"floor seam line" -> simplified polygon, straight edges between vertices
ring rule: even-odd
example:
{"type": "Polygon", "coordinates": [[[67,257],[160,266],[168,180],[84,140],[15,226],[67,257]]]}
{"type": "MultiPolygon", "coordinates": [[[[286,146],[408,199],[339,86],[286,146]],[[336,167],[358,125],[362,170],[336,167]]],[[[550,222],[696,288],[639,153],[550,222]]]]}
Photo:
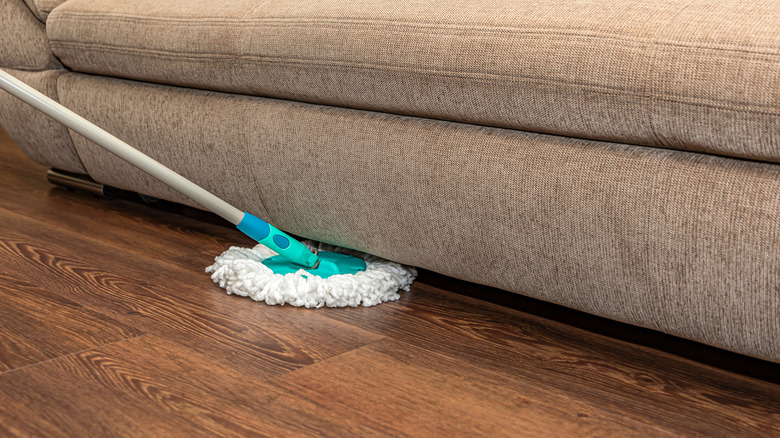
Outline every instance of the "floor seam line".
{"type": "Polygon", "coordinates": [[[99,345],[63,355],[51,358],[41,361],[29,364],[6,371],[0,372],[0,379],[9,374],[22,370],[45,364],[62,359],[107,347],[124,342],[142,338],[150,334],[145,332],[138,335],[110,342],[105,344],[99,345]]]}

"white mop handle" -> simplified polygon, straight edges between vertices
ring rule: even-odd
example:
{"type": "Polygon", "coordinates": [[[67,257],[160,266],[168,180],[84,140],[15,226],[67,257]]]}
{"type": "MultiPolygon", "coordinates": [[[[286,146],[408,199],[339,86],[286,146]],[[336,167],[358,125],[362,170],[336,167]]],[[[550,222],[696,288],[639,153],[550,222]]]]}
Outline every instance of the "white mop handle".
{"type": "Polygon", "coordinates": [[[0,87],[11,94],[39,110],[92,141],[197,202],[204,207],[236,225],[242,221],[244,213],[231,205],[160,163],[117,138],[53,100],[0,69],[0,87]]]}

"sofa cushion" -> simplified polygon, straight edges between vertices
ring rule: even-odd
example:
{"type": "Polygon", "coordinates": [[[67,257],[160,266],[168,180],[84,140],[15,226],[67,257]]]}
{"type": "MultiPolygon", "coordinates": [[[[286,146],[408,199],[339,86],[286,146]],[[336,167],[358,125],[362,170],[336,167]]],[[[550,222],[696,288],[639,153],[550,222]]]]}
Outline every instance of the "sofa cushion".
{"type": "MultiPolygon", "coordinates": [[[[203,187],[236,207],[262,217],[268,217],[252,175],[254,168],[247,158],[246,149],[257,141],[257,131],[245,128],[254,120],[253,115],[234,111],[229,112],[221,111],[220,100],[205,92],[175,94],[180,98],[174,103],[162,87],[148,84],[92,77],[72,73],[61,76],[58,86],[62,103],[124,141],[203,187]],[[182,111],[183,107],[197,108],[212,115],[203,127],[203,117],[192,117],[192,111],[182,111]]],[[[74,132],[73,137],[75,147],[89,175],[97,181],[111,186],[202,208],[199,204],[82,136],[74,132]]],[[[231,96],[231,103],[239,105],[250,96],[231,96]]]]}
{"type": "Polygon", "coordinates": [[[37,70],[43,70],[61,67],[59,62],[52,53],[48,43],[44,26],[33,14],[23,0],[0,0],[0,17],[2,17],[2,25],[0,25],[0,66],[14,69],[37,70]]]}
{"type": "Polygon", "coordinates": [[[67,66],[79,71],[161,83],[319,103],[547,133],[780,162],[780,3],[775,0],[529,0],[432,1],[342,0],[237,0],[230,3],[196,0],[114,2],[110,0],[70,0],[50,15],[47,27],[53,50],[67,66]]]}
{"type": "MultiPolygon", "coordinates": [[[[32,159],[45,165],[68,171],[85,174],[86,171],[74,147],[71,137],[67,128],[58,122],[6,92],[0,90],[0,124],[16,144],[32,159]]],[[[62,69],[43,71],[27,71],[4,69],[12,75],[53,99],[58,101],[57,86],[57,79],[67,71],[62,69]]]]}
{"type": "Polygon", "coordinates": [[[39,20],[43,22],[46,22],[48,16],[51,11],[58,6],[68,0],[24,0],[24,1],[39,20]]]}
{"type": "MultiPolygon", "coordinates": [[[[65,104],[217,194],[297,235],[346,246],[448,275],[498,287],[630,323],[651,328],[780,363],[780,259],[776,254],[780,243],[780,166],[692,153],[585,140],[293,102],[149,84],[70,73],[59,80],[60,97],[65,104]]],[[[132,189],[154,187],[150,177],[112,154],[76,137],[77,146],[87,167],[99,181],[132,189]]]]}

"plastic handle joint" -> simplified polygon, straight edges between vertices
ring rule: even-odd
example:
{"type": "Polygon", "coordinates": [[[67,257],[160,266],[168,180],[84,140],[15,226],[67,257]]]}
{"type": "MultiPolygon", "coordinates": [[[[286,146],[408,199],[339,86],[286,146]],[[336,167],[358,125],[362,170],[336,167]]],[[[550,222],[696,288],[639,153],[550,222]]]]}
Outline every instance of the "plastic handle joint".
{"type": "Polygon", "coordinates": [[[244,212],[244,215],[240,223],[235,226],[248,236],[274,250],[280,255],[294,263],[309,268],[315,266],[319,259],[318,256],[309,251],[307,247],[287,234],[250,213],[244,212]]]}

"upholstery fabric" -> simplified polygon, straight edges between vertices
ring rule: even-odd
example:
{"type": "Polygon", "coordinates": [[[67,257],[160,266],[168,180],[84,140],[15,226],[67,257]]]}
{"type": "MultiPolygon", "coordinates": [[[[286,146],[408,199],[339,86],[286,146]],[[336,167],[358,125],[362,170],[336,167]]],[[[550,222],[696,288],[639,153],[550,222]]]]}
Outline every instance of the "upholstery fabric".
{"type": "MultiPolygon", "coordinates": [[[[86,172],[76,152],[68,131],[64,126],[4,91],[0,90],[0,124],[17,145],[32,159],[45,165],[68,171],[84,174],[86,172]]],[[[66,70],[26,71],[3,69],[54,100],[58,100],[56,85],[57,79],[66,70]]]]}
{"type": "MultiPolygon", "coordinates": [[[[211,98],[206,94],[178,92],[176,101],[170,101],[171,91],[165,88],[90,78],[80,78],[72,73],[59,78],[59,91],[63,104],[107,131],[234,205],[244,210],[252,207],[252,213],[261,217],[267,216],[253,178],[254,169],[247,157],[247,148],[256,141],[257,132],[251,126],[253,115],[236,111],[224,111],[223,100],[211,98]],[[194,111],[200,114],[209,114],[208,118],[193,117],[194,111]]],[[[198,207],[197,203],[89,141],[75,132],[71,132],[76,148],[89,175],[98,182],[198,207]]],[[[234,100],[240,102],[248,98],[234,96],[234,100]]]]}
{"type": "Polygon", "coordinates": [[[49,14],[52,10],[67,0],[24,0],[30,9],[41,22],[46,22],[49,14]]]}
{"type": "Polygon", "coordinates": [[[61,65],[51,52],[43,24],[37,19],[22,0],[0,0],[0,17],[2,17],[2,25],[0,25],[0,67],[5,67],[13,69],[32,70],[43,70],[61,67],[61,65]]]}
{"type": "Polygon", "coordinates": [[[190,0],[116,2],[109,0],[71,0],[51,14],[47,26],[53,49],[67,66],[80,71],[177,85],[349,107],[545,133],[780,162],[780,2],[773,0],[560,0],[486,0],[406,2],[385,0],[324,0],[310,3],[293,0],[237,0],[230,3],[190,0]]]}
{"type": "MultiPolygon", "coordinates": [[[[302,236],[349,247],[452,276],[506,289],[621,321],[647,327],[780,363],[780,258],[776,257],[780,242],[780,166],[693,153],[540,134],[395,115],[69,74],[59,81],[62,101],[90,116],[175,169],[282,228],[302,236]]],[[[87,167],[97,180],[127,188],[153,188],[147,176],[82,141],[75,142],[87,167]]]]}

